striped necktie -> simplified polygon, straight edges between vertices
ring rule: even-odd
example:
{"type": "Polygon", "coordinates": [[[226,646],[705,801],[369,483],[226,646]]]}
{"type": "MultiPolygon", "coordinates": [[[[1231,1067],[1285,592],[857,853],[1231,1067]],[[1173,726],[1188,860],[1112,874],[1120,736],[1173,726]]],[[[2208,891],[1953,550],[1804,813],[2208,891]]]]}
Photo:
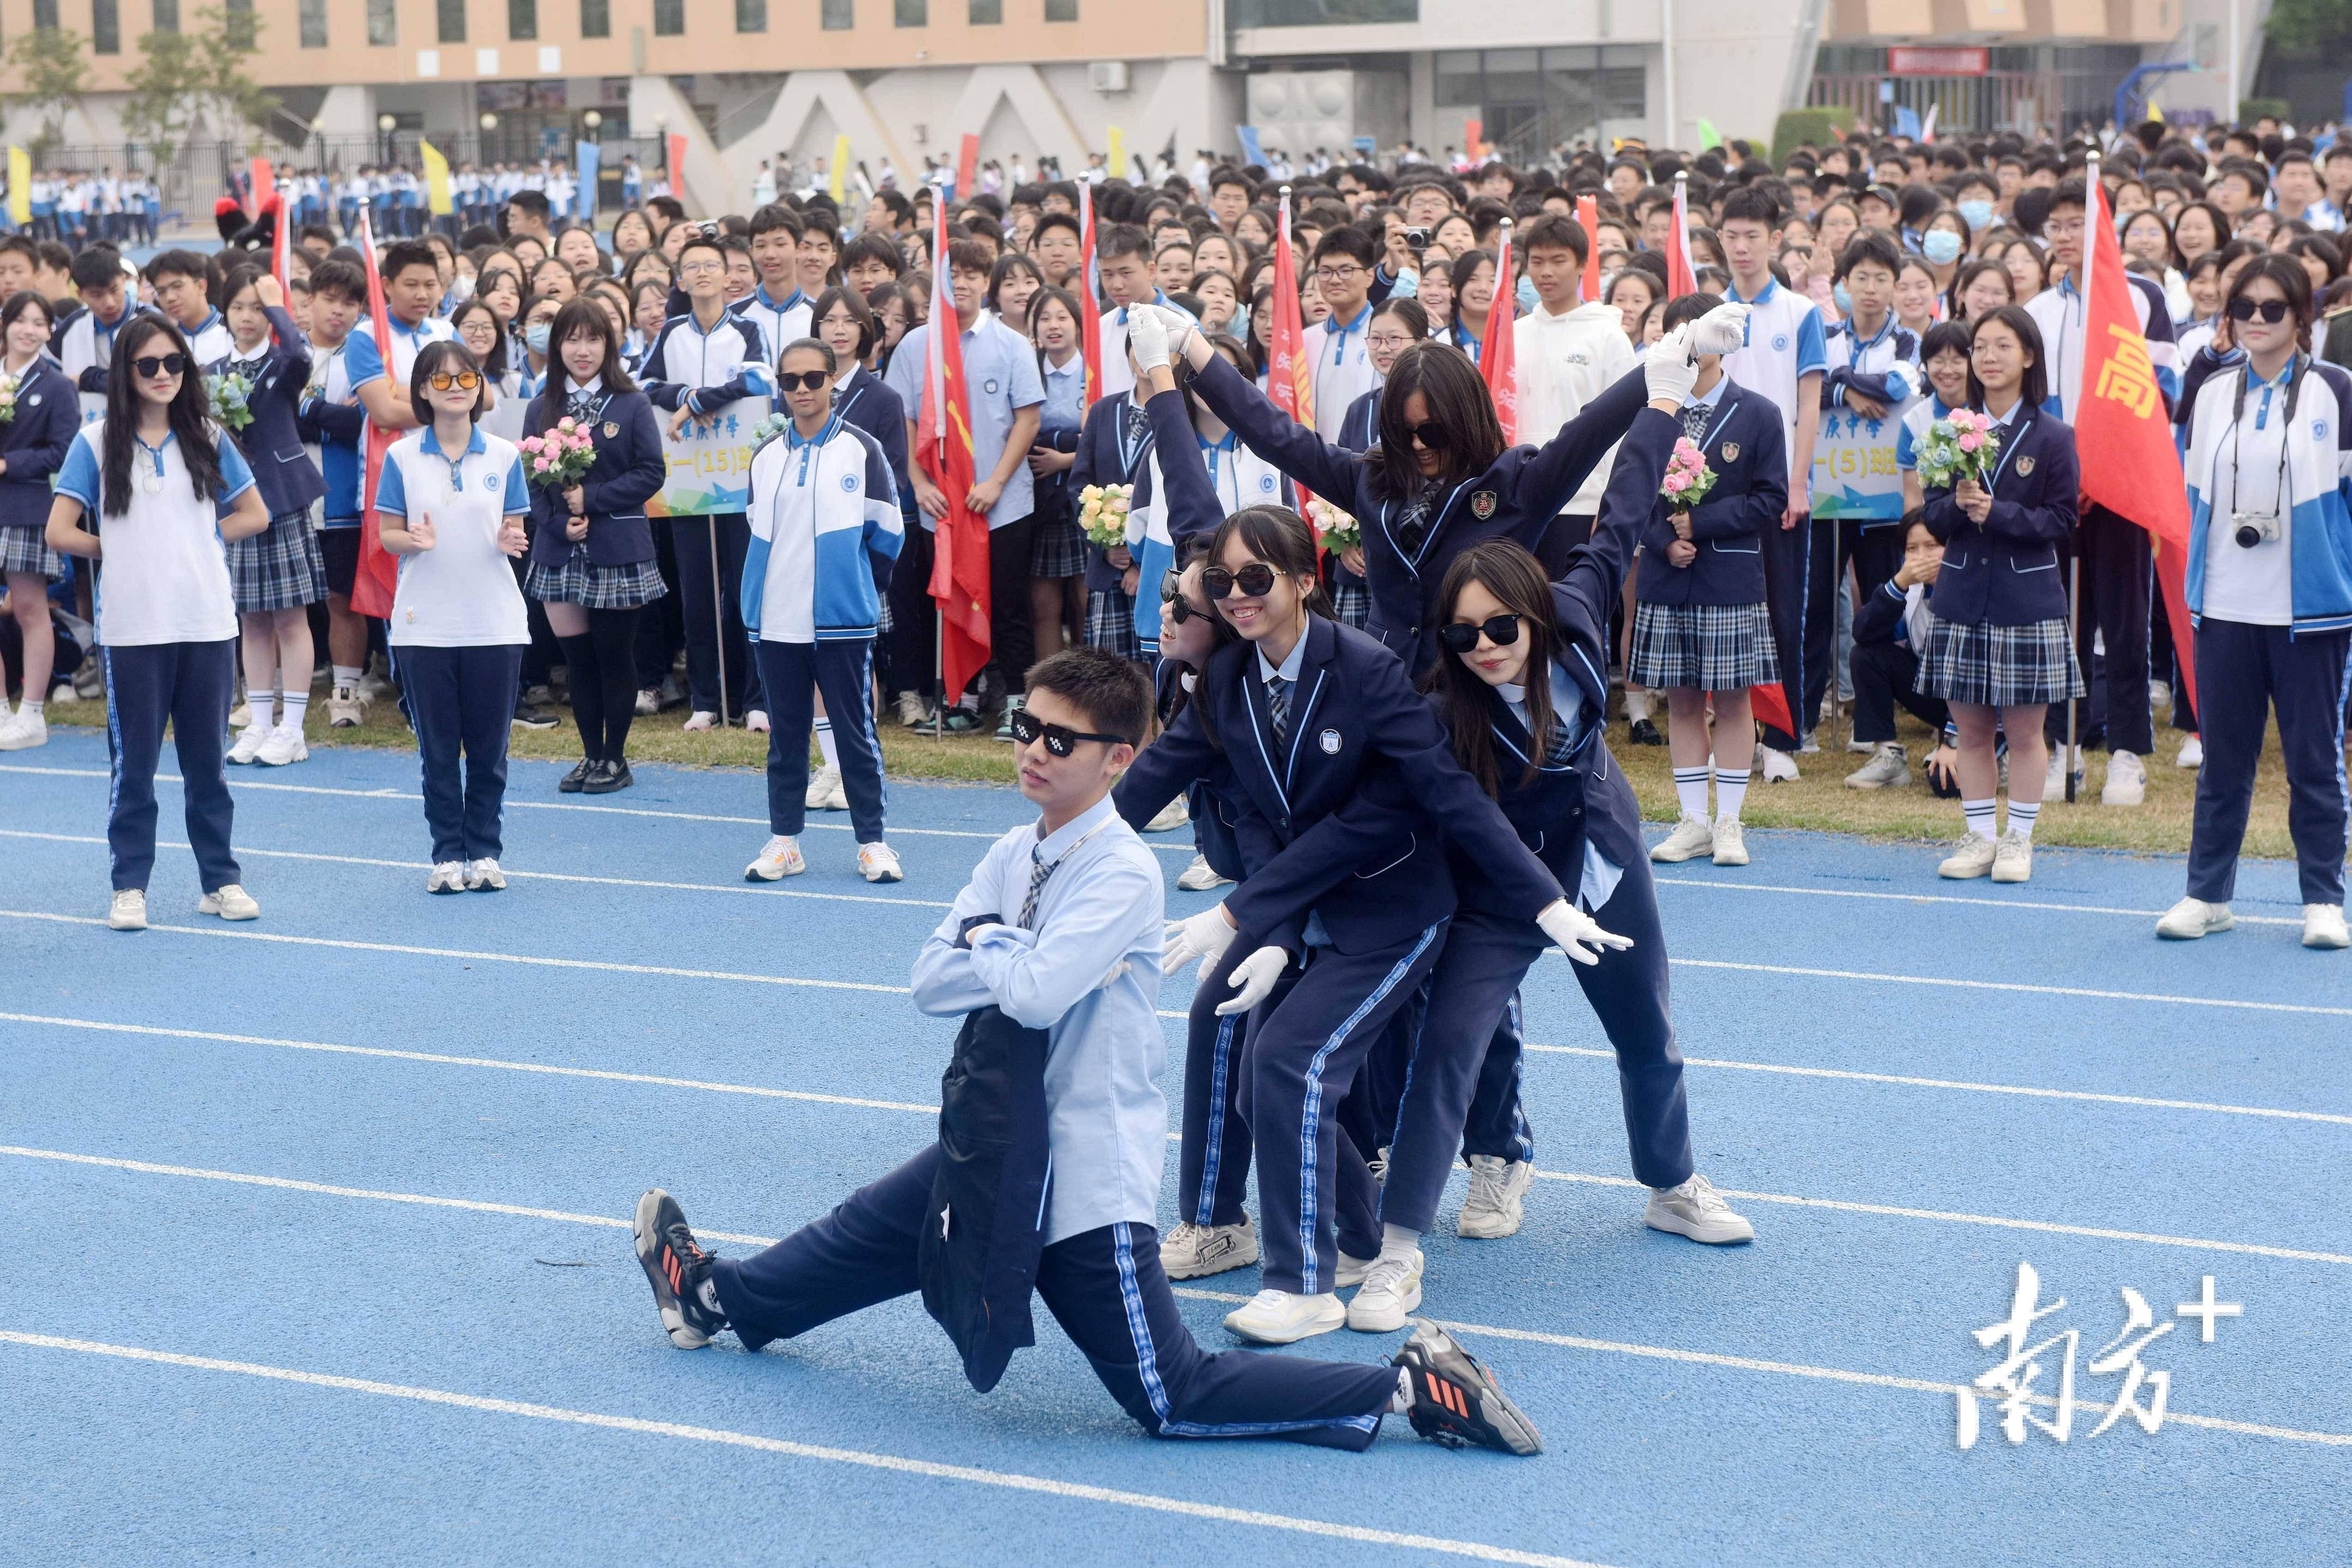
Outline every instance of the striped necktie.
{"type": "Polygon", "coordinates": [[[1292,683],[1289,679],[1277,676],[1265,682],[1266,696],[1271,721],[1277,743],[1277,750],[1286,750],[1289,721],[1289,706],[1292,683]]]}
{"type": "Polygon", "coordinates": [[[1033,846],[1030,877],[1018,923],[1020,929],[1034,931],[1036,909],[1043,887],[1060,862],[1060,858],[1049,862],[1043,859],[1033,846]]]}

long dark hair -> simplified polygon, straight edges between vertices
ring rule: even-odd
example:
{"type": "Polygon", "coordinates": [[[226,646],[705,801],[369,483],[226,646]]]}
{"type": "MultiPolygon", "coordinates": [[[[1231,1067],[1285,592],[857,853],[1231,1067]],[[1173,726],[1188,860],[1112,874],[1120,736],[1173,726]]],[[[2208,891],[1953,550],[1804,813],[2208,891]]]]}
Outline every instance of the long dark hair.
{"type": "Polygon", "coordinates": [[[2296,344],[2305,353],[2311,348],[2311,325],[2314,318],[2313,293],[2308,272],[2290,255],[2273,251],[2259,258],[2242,270],[2232,284],[2223,306],[2225,315],[2230,303],[2247,292],[2252,282],[2266,279],[2281,289],[2296,328],[2296,344]]]}
{"type": "Polygon", "coordinates": [[[604,308],[590,299],[582,296],[563,304],[549,326],[548,373],[539,397],[542,427],[551,426],[563,416],[571,375],[562,358],[562,345],[573,336],[589,333],[600,338],[604,346],[600,372],[605,391],[615,395],[638,390],[623,364],[620,340],[604,308]]]}
{"type": "Polygon", "coordinates": [[[1223,562],[1229,543],[1237,537],[1251,554],[1288,577],[1311,579],[1315,584],[1304,594],[1304,605],[1309,614],[1331,619],[1334,607],[1319,579],[1319,564],[1313,532],[1297,512],[1281,506],[1259,505],[1243,509],[1223,520],[1213,533],[1208,552],[1213,564],[1223,562]]]}
{"type": "MultiPolygon", "coordinates": [[[[1210,558],[1213,541],[1194,534],[1179,550],[1170,574],[1179,575],[1195,563],[1210,558]]],[[[1161,708],[1159,718],[1164,729],[1191,703],[1192,693],[1187,691],[1181,680],[1173,680],[1161,708]]],[[[1226,646],[1240,640],[1239,635],[1213,607],[1206,616],[1212,634],[1211,658],[1226,646]]],[[[1210,721],[1209,710],[1205,706],[1201,709],[1202,723],[1213,743],[1219,743],[1210,721]]],[[[1202,659],[1203,670],[1209,659],[1202,659]]]]}
{"type": "Polygon", "coordinates": [[[847,306],[861,333],[856,353],[856,363],[862,367],[879,341],[881,329],[870,306],[856,289],[845,284],[828,287],[814,301],[810,321],[810,336],[816,336],[818,327],[837,304],[847,306]]]}
{"type": "Polygon", "coordinates": [[[1974,370],[1972,347],[1974,339],[1987,324],[2000,323],[2011,329],[2033,362],[2025,368],[2021,384],[2021,399],[2029,410],[2039,410],[2048,398],[2048,374],[2044,343],[2034,321],[2022,306],[2002,306],[1970,323],[1971,362],[1969,381],[1969,404],[1978,411],[1985,411],[1985,391],[1974,370]]]}
{"type": "Polygon", "coordinates": [[[1492,399],[1477,367],[1459,351],[1444,342],[1424,342],[1407,345],[1394,360],[1379,404],[1376,446],[1365,457],[1372,470],[1372,488],[1379,500],[1402,500],[1413,494],[1423,482],[1405,413],[1405,403],[1416,391],[1425,399],[1429,421],[1447,430],[1444,479],[1457,483],[1493,466],[1507,447],[1492,399]]]}
{"type": "MultiPolygon", "coordinates": [[[[1538,761],[1549,750],[1555,720],[1549,683],[1555,640],[1550,589],[1541,563],[1517,542],[1497,538],[1480,542],[1454,558],[1442,582],[1438,614],[1441,624],[1454,620],[1457,602],[1468,584],[1475,581],[1520,620],[1520,633],[1528,642],[1528,659],[1522,677],[1532,750],[1520,782],[1532,784],[1538,773],[1538,761]]],[[[1488,684],[1465,667],[1459,656],[1444,652],[1424,679],[1424,687],[1437,695],[1459,763],[1491,796],[1498,794],[1502,764],[1493,733],[1488,684]]]]}
{"type": "Polygon", "coordinates": [[[101,454],[101,515],[121,516],[129,512],[132,490],[131,468],[142,400],[135,388],[132,362],[154,337],[166,340],[162,353],[180,353],[187,361],[177,393],[167,407],[168,427],[178,443],[196,498],[210,505],[217,497],[221,476],[215,437],[202,374],[185,338],[177,325],[155,314],[136,315],[115,338],[110,368],[101,454]]]}

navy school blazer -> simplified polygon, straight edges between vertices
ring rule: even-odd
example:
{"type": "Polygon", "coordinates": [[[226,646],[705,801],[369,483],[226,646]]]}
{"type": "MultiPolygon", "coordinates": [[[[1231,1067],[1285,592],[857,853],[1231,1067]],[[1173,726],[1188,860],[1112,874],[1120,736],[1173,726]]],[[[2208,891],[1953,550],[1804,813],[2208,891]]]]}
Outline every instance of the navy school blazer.
{"type": "MultiPolygon", "coordinates": [[[[256,485],[271,517],[306,511],[325,494],[324,479],[306,450],[299,412],[312,367],[312,353],[307,340],[283,308],[268,308],[273,334],[263,367],[247,402],[253,418],[244,430],[231,433],[254,474],[256,485]]],[[[206,367],[207,373],[219,370],[218,363],[206,367]]]]}
{"type": "Polygon", "coordinates": [[[0,427],[0,458],[5,458],[5,473],[0,475],[0,527],[45,527],[52,502],[52,480],[80,426],[79,405],[74,382],[47,354],[37,354],[17,385],[15,417],[0,427]]]}
{"type": "MultiPolygon", "coordinates": [[[[1245,874],[1234,828],[1234,812],[1223,802],[1234,787],[1229,765],[1220,758],[1205,777],[1192,782],[1184,791],[1199,851],[1216,873],[1236,882],[1245,874]]],[[[1172,658],[1162,658],[1154,670],[1155,707],[1163,728],[1169,721],[1185,675],[1198,675],[1189,666],[1172,658]]],[[[1152,816],[1166,804],[1163,800],[1152,807],[1152,816]]]]}
{"type": "Polygon", "coordinates": [[[2073,431],[2062,419],[2045,411],[2021,406],[2003,434],[1991,490],[1992,502],[1983,525],[1970,521],[1948,486],[1925,490],[1924,521],[1948,548],[1928,603],[1936,616],[1959,624],[2017,626],[2067,616],[2067,601],[2058,553],[2076,527],[2079,471],[2073,431]]]}
{"type": "MultiPolygon", "coordinates": [[[[910,481],[908,422],[901,398],[877,376],[860,366],[854,371],[846,389],[836,389],[833,411],[847,424],[873,436],[879,444],[896,486],[904,527],[910,535],[917,525],[918,509],[910,481]]],[[[868,552],[878,590],[886,595],[892,567],[868,552]]]]}
{"type": "Polygon", "coordinates": [[[1489,468],[1441,492],[1418,546],[1409,551],[1391,530],[1403,503],[1375,494],[1374,469],[1364,457],[1323,441],[1314,430],[1298,426],[1231,366],[1214,359],[1192,383],[1195,391],[1248,445],[1307,489],[1328,499],[1359,520],[1364,542],[1370,610],[1367,631],[1404,659],[1415,677],[1436,661],[1435,601],[1445,572],[1456,553],[1485,538],[1509,537],[1533,552],[1551,521],[1629,427],[1649,395],[1639,367],[1620,378],[1542,447],[1508,447],[1489,468]]]}
{"type": "MultiPolygon", "coordinates": [[[[1133,484],[1143,471],[1145,456],[1152,449],[1153,437],[1149,430],[1131,454],[1122,451],[1122,441],[1132,395],[1123,392],[1101,398],[1087,411],[1078,436],[1074,466],[1067,473],[1066,489],[1074,507],[1077,497],[1090,485],[1133,484]]],[[[1109,563],[1104,547],[1087,544],[1087,588],[1091,592],[1119,592],[1122,571],[1109,563]]]]}
{"type": "MultiPolygon", "coordinates": [[[[645,504],[662,489],[667,475],[659,426],[648,397],[640,391],[609,395],[593,424],[593,463],[583,480],[584,505],[590,523],[585,543],[590,562],[598,566],[623,566],[654,558],[656,551],[645,504]]],[[[531,487],[532,561],[552,570],[561,570],[572,546],[564,534],[570,514],[559,490],[550,487],[531,487]]],[[[525,417],[524,435],[536,435],[548,426],[546,399],[534,396],[525,417]]]]}
{"type": "Polygon", "coordinates": [[[1675,537],[1664,497],[1654,493],[1641,535],[1643,551],[1636,587],[1640,601],[1670,605],[1736,605],[1765,603],[1767,595],[1761,550],[1767,530],[1777,530],[1788,501],[1786,448],[1778,405],[1761,395],[1727,381],[1701,447],[1717,479],[1706,499],[1689,513],[1697,554],[1687,567],[1675,567],[1665,557],[1666,547],[1675,537]]]}

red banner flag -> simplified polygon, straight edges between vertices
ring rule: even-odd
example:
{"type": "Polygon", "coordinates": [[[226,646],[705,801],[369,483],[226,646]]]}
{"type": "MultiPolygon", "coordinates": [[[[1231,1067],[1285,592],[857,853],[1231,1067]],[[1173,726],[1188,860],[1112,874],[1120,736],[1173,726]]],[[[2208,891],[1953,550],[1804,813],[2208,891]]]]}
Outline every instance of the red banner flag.
{"type": "Polygon", "coordinates": [[[2196,701],[2193,638],[2184,597],[2189,519],[2183,471],[2173,441],[2169,416],[2124,268],[2108,203],[2094,162],[2085,183],[2093,210],[2086,215],[2083,294],[2085,303],[2081,387],[2072,405],[2084,496],[2148,531],[2153,539],[2157,574],[2181,658],[2181,679],[2193,710],[2196,701]]]}
{"type": "Polygon", "coordinates": [[[1601,264],[1597,237],[1599,216],[1597,195],[1588,195],[1576,198],[1576,218],[1584,231],[1589,245],[1581,279],[1581,303],[1598,302],[1601,292],[1601,264]]]}
{"type": "MultiPolygon", "coordinates": [[[[397,562],[382,545],[374,509],[377,483],[387,451],[400,432],[380,429],[372,419],[363,427],[363,461],[360,503],[362,513],[359,568],[351,595],[352,608],[358,614],[384,620],[390,617],[397,585],[397,562]]],[[[360,205],[358,243],[366,278],[370,326],[387,375],[398,385],[394,355],[394,341],[367,205],[360,205]]]]}
{"type": "Polygon", "coordinates": [[[980,137],[975,133],[966,132],[961,135],[955,190],[957,200],[969,201],[977,187],[977,174],[980,137]]]}
{"type": "Polygon", "coordinates": [[[666,136],[666,153],[667,171],[671,195],[681,203],[685,202],[685,167],[688,141],[684,133],[671,132],[666,136]]]}
{"type": "Polygon", "coordinates": [[[935,204],[933,292],[927,357],[927,379],[919,427],[921,440],[916,459],[947,498],[948,513],[936,521],[934,562],[928,588],[941,617],[942,705],[957,699],[987,663],[992,650],[989,520],[968,504],[977,474],[958,318],[947,259],[946,203],[935,204]]]}
{"type": "Polygon", "coordinates": [[[290,204],[280,198],[274,200],[275,216],[270,272],[287,297],[290,300],[290,254],[294,224],[290,204]]]}
{"type": "Polygon", "coordinates": [[[1494,291],[1480,354],[1480,372],[1491,394],[1506,443],[1517,443],[1517,406],[1515,310],[1516,287],[1512,270],[1513,222],[1506,217],[1500,226],[1494,291]]]}
{"type": "Polygon", "coordinates": [[[1677,172],[1675,184],[1674,210],[1674,228],[1667,254],[1667,299],[1672,300],[1696,290],[1696,274],[1690,250],[1686,174],[1677,172]]]}
{"type": "Polygon", "coordinates": [[[275,195],[275,177],[270,161],[263,157],[254,157],[250,163],[245,210],[249,222],[257,219],[269,206],[275,195]]]}
{"type": "MultiPolygon", "coordinates": [[[[1297,424],[1312,431],[1316,426],[1312,370],[1304,348],[1304,331],[1296,253],[1292,239],[1290,187],[1284,185],[1280,190],[1277,241],[1275,249],[1271,336],[1268,344],[1269,368],[1268,395],[1272,402],[1297,424]]],[[[1304,486],[1297,486],[1297,501],[1302,515],[1310,497],[1304,486]]]]}
{"type": "Polygon", "coordinates": [[[1091,201],[1091,184],[1078,182],[1080,209],[1081,255],[1070,292],[1078,304],[1081,354],[1085,364],[1083,406],[1089,409],[1101,395],[1103,374],[1100,309],[1096,282],[1096,227],[1091,201]]]}

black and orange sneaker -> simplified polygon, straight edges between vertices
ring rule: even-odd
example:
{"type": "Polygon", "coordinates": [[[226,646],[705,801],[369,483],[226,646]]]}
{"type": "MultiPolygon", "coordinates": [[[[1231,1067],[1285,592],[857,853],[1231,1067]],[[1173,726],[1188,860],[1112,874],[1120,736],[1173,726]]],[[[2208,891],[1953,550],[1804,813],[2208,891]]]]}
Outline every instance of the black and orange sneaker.
{"type": "Polygon", "coordinates": [[[1503,1393],[1497,1381],[1482,1363],[1433,1322],[1415,1318],[1413,1333],[1391,1361],[1408,1374],[1412,1403],[1408,1417],[1417,1435],[1449,1447],[1479,1446],[1518,1456],[1533,1456],[1542,1451],[1541,1436],[1531,1422],[1503,1393]]]}
{"type": "Polygon", "coordinates": [[[652,1286],[664,1327],[677,1348],[702,1349],[727,1323],[709,1283],[713,1257],[698,1245],[678,1205],[666,1191],[656,1187],[642,1196],[634,1219],[635,1253],[652,1286]]]}

